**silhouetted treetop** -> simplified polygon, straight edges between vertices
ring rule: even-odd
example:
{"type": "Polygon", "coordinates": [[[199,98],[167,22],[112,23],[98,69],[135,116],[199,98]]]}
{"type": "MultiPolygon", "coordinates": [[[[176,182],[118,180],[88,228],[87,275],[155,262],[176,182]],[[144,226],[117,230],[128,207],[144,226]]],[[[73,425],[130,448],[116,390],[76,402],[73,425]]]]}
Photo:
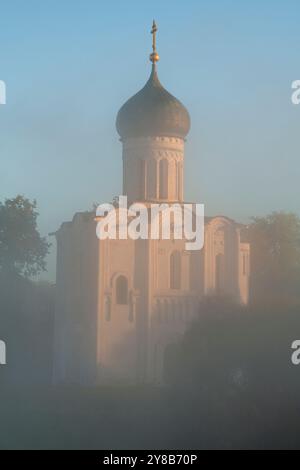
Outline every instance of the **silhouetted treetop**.
{"type": "Polygon", "coordinates": [[[12,199],[7,199],[3,202],[0,202],[0,268],[3,273],[7,274],[9,273],[22,275],[26,277],[35,275],[46,269],[45,258],[48,253],[50,245],[40,234],[37,227],[37,219],[38,215],[36,201],[31,201],[20,195],[12,199]]]}

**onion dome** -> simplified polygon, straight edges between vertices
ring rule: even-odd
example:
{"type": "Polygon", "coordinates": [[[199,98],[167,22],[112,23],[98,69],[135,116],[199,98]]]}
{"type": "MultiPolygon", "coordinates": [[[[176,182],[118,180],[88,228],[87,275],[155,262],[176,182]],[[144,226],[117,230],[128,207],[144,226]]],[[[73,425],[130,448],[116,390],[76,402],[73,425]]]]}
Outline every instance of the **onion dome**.
{"type": "Polygon", "coordinates": [[[150,57],[152,64],[152,72],[145,86],[122,106],[117,115],[116,126],[118,132],[122,140],[132,137],[165,136],[185,138],[189,131],[190,127],[190,119],[188,111],[181,102],[167,91],[159,81],[156,68],[156,64],[159,59],[156,49],[156,34],[157,28],[155,22],[153,22],[152,35],[153,33],[153,51],[150,57]]]}

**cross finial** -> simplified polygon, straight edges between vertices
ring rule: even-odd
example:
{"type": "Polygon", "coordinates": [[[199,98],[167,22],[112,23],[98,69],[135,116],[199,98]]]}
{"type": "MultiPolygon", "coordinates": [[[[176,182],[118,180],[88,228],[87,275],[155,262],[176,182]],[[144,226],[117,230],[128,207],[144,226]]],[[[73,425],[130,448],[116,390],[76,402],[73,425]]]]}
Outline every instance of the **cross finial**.
{"type": "Polygon", "coordinates": [[[151,33],[153,37],[152,47],[153,51],[151,55],[150,56],[150,61],[154,64],[159,60],[159,56],[156,50],[156,33],[158,30],[155,20],[153,20],[152,28],[151,33]]]}
{"type": "Polygon", "coordinates": [[[156,24],[154,19],[153,22],[151,33],[153,36],[153,42],[152,46],[153,52],[156,52],[156,33],[158,29],[156,24]]]}

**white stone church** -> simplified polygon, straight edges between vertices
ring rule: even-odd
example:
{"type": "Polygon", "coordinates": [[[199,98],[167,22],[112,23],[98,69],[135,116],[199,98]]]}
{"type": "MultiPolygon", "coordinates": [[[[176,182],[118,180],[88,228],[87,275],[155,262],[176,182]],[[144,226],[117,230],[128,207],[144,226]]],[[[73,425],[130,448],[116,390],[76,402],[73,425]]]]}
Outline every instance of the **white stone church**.
{"type": "MultiPolygon", "coordinates": [[[[240,240],[243,226],[224,216],[205,218],[204,249],[196,251],[186,251],[185,240],[170,239],[102,240],[97,239],[95,212],[76,213],[71,222],[64,222],[56,233],[57,247],[57,291],[55,320],[54,371],[55,383],[78,383],[87,384],[144,382],[149,383],[162,383],[163,377],[164,353],[168,344],[179,339],[198,311],[199,300],[205,295],[226,294],[243,303],[248,303],[249,287],[249,244],[240,240]]],[[[157,73],[158,56],[155,41],[156,26],[154,22],[153,31],[153,52],[150,57],[152,64],[151,75],[144,88],[126,102],[118,113],[116,125],[123,146],[123,193],[130,202],[157,203],[184,203],[184,151],[185,141],[190,128],[190,117],[185,107],[161,85],[157,73]]]]}

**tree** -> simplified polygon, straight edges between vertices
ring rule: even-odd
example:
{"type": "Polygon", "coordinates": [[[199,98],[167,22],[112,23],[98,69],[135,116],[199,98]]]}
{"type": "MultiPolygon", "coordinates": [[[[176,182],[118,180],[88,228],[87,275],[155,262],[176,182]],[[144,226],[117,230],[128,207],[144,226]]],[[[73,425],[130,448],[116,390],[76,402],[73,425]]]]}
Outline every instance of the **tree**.
{"type": "Polygon", "coordinates": [[[37,228],[37,218],[39,214],[36,209],[37,205],[35,200],[32,202],[20,195],[12,199],[6,199],[4,203],[0,202],[0,268],[3,274],[18,274],[27,277],[35,275],[46,269],[45,258],[49,251],[50,246],[40,234],[37,228]]]}
{"type": "Polygon", "coordinates": [[[190,429],[196,428],[200,420],[199,433],[211,433],[210,442],[218,448],[228,447],[233,448],[281,447],[299,448],[299,421],[296,411],[299,407],[300,373],[291,361],[292,351],[291,346],[295,338],[295,333],[300,331],[299,305],[267,305],[258,303],[247,306],[238,305],[225,298],[212,297],[202,299],[199,306],[199,314],[187,328],[183,336],[168,346],[165,358],[165,379],[173,395],[178,397],[176,417],[180,416],[180,405],[185,416],[190,416],[190,429]]]}
{"type": "Polygon", "coordinates": [[[295,295],[299,289],[300,273],[300,220],[298,216],[292,213],[274,212],[266,217],[253,217],[253,222],[250,226],[251,258],[252,288],[254,295],[263,295],[273,293],[274,296],[281,295],[295,295]]]}

